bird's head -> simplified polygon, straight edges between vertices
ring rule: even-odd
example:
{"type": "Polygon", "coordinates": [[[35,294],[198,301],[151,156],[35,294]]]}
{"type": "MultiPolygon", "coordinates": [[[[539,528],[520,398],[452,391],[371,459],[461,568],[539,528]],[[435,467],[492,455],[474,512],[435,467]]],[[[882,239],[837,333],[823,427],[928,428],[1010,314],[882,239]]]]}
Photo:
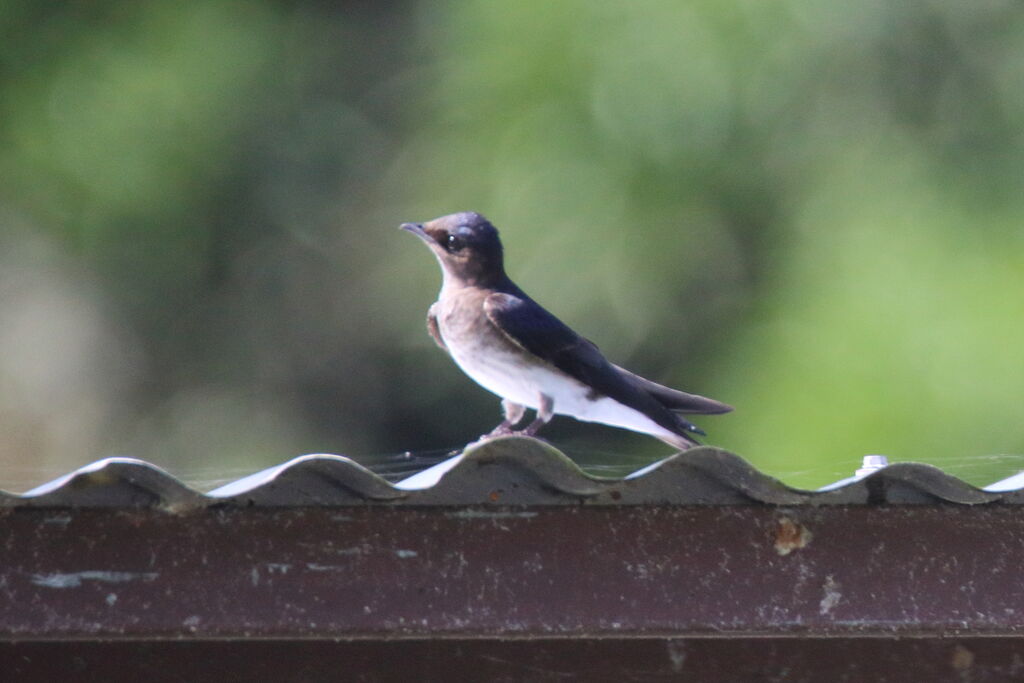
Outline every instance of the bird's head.
{"type": "Polygon", "coordinates": [[[419,236],[436,256],[443,270],[446,282],[451,278],[458,284],[489,285],[497,283],[505,277],[503,266],[503,250],[496,228],[483,216],[474,212],[461,212],[434,219],[425,223],[403,223],[401,228],[419,236]]]}

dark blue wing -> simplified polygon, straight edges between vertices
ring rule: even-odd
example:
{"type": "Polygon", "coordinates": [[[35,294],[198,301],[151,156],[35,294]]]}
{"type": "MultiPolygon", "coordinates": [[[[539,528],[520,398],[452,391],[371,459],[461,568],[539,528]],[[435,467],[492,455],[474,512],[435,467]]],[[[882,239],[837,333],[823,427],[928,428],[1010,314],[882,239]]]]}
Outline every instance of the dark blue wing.
{"type": "Polygon", "coordinates": [[[690,431],[688,424],[669,410],[606,360],[595,345],[577,334],[554,316],[526,296],[517,296],[506,293],[497,293],[489,295],[484,303],[484,309],[491,322],[512,342],[573,378],[593,389],[595,399],[605,395],[644,414],[667,429],[683,433],[690,431]]]}
{"type": "Polygon", "coordinates": [[[582,337],[531,299],[506,293],[493,293],[484,301],[484,309],[491,322],[513,343],[578,380],[596,387],[593,380],[602,384],[613,379],[601,379],[604,374],[615,375],[615,371],[595,345],[582,337]]]}

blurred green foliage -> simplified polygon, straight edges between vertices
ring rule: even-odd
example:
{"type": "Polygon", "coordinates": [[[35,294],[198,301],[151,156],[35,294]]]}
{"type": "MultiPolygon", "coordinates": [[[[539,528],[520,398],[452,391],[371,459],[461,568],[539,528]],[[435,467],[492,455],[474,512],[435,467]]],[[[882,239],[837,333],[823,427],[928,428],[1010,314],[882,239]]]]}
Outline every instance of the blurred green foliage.
{"type": "MultiPolygon", "coordinates": [[[[480,210],[502,228],[510,273],[532,295],[599,345],[611,359],[657,380],[733,403],[736,413],[700,421],[710,439],[797,486],[818,486],[851,473],[866,452],[931,462],[979,484],[1024,468],[1024,191],[1024,9],[1008,0],[885,3],[787,2],[488,3],[476,1],[329,4],[291,2],[41,3],[7,0],[0,4],[0,487],[22,489],[106,454],[145,457],[193,480],[228,479],[304,452],[340,452],[368,463],[398,451],[456,447],[494,426],[498,401],[471,383],[432,344],[421,326],[440,280],[432,258],[396,225],[461,210],[480,210]]],[[[668,452],[652,439],[561,418],[545,434],[584,465],[628,469],[668,452]]]]}

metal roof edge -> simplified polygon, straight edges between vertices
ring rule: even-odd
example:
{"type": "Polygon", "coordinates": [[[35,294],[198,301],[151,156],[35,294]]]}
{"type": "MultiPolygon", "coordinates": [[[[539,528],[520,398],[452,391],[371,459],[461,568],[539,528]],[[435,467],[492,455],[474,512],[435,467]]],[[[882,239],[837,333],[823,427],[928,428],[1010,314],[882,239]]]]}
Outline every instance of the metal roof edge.
{"type": "Polygon", "coordinates": [[[1023,490],[993,491],[976,487],[929,465],[910,463],[894,464],[838,487],[814,491],[795,489],[757,470],[741,456],[707,445],[678,453],[623,478],[604,478],[587,474],[563,453],[543,440],[518,436],[508,436],[468,445],[464,453],[394,485],[347,457],[323,454],[303,456],[242,478],[203,495],[153,464],[130,458],[111,458],[98,461],[20,495],[0,491],[0,507],[146,507],[176,511],[213,506],[407,505],[432,506],[499,505],[772,505],[959,504],[1024,503],[1023,490]]]}

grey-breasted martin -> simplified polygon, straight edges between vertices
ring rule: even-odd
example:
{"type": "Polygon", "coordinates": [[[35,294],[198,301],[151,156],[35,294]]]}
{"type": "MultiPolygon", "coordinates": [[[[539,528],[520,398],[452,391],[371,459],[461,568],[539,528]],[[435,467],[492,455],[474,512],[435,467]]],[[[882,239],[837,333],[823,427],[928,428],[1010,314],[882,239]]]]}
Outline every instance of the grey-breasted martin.
{"type": "Polygon", "coordinates": [[[502,398],[505,419],[486,437],[511,433],[522,420],[527,407],[536,410],[536,419],[518,433],[533,435],[557,413],[650,434],[677,448],[686,449],[697,443],[691,435],[705,433],[681,416],[687,414],[720,414],[733,410],[730,406],[712,399],[671,389],[636,375],[607,361],[595,345],[582,337],[526,295],[504,272],[502,246],[496,228],[479,213],[463,212],[441,217],[423,224],[405,223],[401,227],[419,236],[437,257],[444,275],[439,298],[429,309],[426,325],[433,339],[471,379],[502,398]]]}

